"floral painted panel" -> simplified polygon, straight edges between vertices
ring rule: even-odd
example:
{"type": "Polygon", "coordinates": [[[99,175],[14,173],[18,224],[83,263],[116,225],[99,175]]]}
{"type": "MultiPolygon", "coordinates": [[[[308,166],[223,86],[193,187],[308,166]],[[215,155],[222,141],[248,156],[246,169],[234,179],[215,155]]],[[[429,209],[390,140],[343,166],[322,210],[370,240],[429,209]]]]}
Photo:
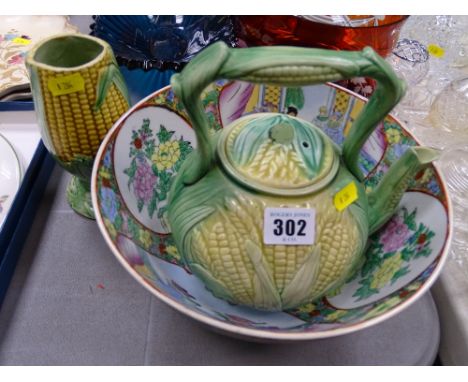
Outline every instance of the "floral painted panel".
{"type": "Polygon", "coordinates": [[[151,106],[147,106],[139,109],[124,121],[117,139],[113,155],[115,164],[121,173],[117,175],[117,182],[121,193],[129,210],[138,221],[149,230],[166,235],[170,230],[165,218],[169,190],[173,180],[183,162],[192,151],[196,144],[195,133],[183,118],[176,113],[166,108],[151,106]]]}
{"type": "Polygon", "coordinates": [[[360,300],[362,300],[379,292],[381,288],[388,284],[393,284],[399,279],[410,272],[409,265],[412,259],[421,256],[427,257],[432,254],[431,241],[435,234],[432,230],[422,223],[417,224],[415,220],[417,209],[410,212],[403,206],[392,218],[387,224],[386,228],[370,239],[370,246],[366,254],[366,260],[360,272],[362,279],[359,283],[361,285],[356,291],[353,296],[360,300]]]}
{"type": "Polygon", "coordinates": [[[114,162],[111,158],[115,143],[107,146],[99,168],[97,189],[97,193],[103,222],[112,241],[116,241],[117,237],[122,235],[131,239],[134,243],[153,255],[158,256],[174,264],[180,264],[180,257],[170,235],[161,235],[145,227],[141,223],[130,211],[118,186],[114,171],[114,162]]]}
{"type": "Polygon", "coordinates": [[[173,138],[175,131],[170,131],[161,123],[158,131],[154,134],[150,127],[150,119],[143,119],[141,128],[137,130],[132,130],[132,140],[130,145],[129,156],[131,159],[130,166],[123,171],[128,177],[128,187],[132,189],[137,201],[138,212],[140,212],[145,208],[151,219],[157,210],[157,218],[162,219],[166,209],[166,204],[161,208],[157,208],[160,203],[166,201],[171,184],[174,176],[187,156],[193,149],[190,142],[186,140],[182,136],[178,139],[173,138]]]}
{"type": "Polygon", "coordinates": [[[444,206],[434,196],[424,193],[414,191],[405,194],[396,213],[387,224],[369,238],[368,247],[365,260],[360,270],[333,296],[328,296],[328,301],[335,306],[350,308],[365,305],[378,300],[403,287],[414,279],[434,262],[445,244],[444,238],[447,231],[447,219],[441,219],[445,214],[444,206]]]}

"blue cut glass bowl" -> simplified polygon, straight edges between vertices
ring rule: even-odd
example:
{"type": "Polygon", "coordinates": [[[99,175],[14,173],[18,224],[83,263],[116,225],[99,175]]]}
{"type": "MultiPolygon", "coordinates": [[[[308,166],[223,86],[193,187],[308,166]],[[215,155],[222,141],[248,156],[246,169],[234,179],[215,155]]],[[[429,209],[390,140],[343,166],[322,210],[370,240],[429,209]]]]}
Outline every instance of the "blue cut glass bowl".
{"type": "Polygon", "coordinates": [[[94,16],[94,23],[90,26],[91,34],[108,42],[112,47],[119,64],[131,69],[139,68],[146,71],[152,69],[179,71],[196,54],[205,47],[214,42],[221,40],[232,46],[236,45],[236,39],[233,31],[234,25],[231,16],[173,16],[94,16]]]}

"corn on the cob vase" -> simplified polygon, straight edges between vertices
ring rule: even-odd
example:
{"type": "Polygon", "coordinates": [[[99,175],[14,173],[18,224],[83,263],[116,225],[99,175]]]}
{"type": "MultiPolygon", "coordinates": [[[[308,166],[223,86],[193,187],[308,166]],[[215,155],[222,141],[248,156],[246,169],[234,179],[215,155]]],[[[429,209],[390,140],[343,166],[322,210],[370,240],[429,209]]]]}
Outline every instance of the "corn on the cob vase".
{"type": "Polygon", "coordinates": [[[90,192],[90,180],[94,158],[101,142],[107,132],[117,120],[129,107],[129,100],[126,86],[115,59],[111,47],[104,41],[94,37],[75,33],[58,35],[42,40],[31,49],[26,59],[26,64],[29,73],[35,109],[43,141],[48,150],[62,167],[72,174],[67,190],[67,199],[71,207],[80,214],[89,218],[94,218],[90,192]]]}
{"type": "Polygon", "coordinates": [[[273,47],[230,49],[220,42],[202,51],[181,73],[173,76],[171,83],[175,92],[185,107],[196,132],[198,147],[185,161],[172,185],[169,198],[168,219],[177,247],[187,265],[217,297],[259,309],[274,311],[292,308],[319,298],[344,284],[362,264],[368,235],[382,226],[393,214],[413,174],[438,156],[437,152],[428,148],[410,148],[388,172],[374,192],[367,194],[361,181],[363,177],[358,165],[359,150],[378,122],[382,120],[404,94],[404,86],[384,60],[369,48],[359,52],[342,52],[290,47],[273,47]],[[207,85],[218,78],[233,79],[295,87],[356,76],[371,76],[379,82],[378,88],[353,125],[341,151],[330,139],[311,123],[285,114],[265,113],[248,115],[235,121],[220,132],[211,134],[199,96],[207,85]],[[268,215],[267,208],[279,208],[276,216],[292,214],[291,207],[315,212],[305,227],[313,239],[304,244],[296,244],[300,230],[286,238],[280,218],[267,228],[268,215]],[[272,243],[267,234],[273,227],[283,240],[272,243]]]}

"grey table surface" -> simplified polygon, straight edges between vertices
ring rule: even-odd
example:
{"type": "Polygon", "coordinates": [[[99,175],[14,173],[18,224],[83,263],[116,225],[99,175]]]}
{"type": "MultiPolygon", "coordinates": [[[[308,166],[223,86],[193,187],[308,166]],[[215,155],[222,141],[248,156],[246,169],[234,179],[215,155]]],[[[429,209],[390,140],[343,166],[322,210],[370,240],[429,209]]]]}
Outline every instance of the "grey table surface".
{"type": "Polygon", "coordinates": [[[95,222],[81,217],[72,211],[65,200],[65,188],[70,176],[56,165],[22,251],[18,265],[0,313],[0,365],[431,365],[436,357],[440,338],[439,318],[430,292],[400,314],[376,326],[348,335],[321,340],[284,344],[265,344],[251,343],[222,336],[207,329],[164,304],[138,284],[121,266],[108,248],[95,222]]]}

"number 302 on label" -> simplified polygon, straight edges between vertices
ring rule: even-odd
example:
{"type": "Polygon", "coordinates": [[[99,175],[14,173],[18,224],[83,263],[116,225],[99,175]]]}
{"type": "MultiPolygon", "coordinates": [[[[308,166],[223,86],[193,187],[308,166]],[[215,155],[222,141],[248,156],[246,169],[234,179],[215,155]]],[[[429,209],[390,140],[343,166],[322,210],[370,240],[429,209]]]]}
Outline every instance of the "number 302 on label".
{"type": "Polygon", "coordinates": [[[264,214],[264,244],[271,245],[271,244],[280,245],[309,245],[314,244],[315,238],[315,210],[306,208],[274,208],[266,207],[264,214]]]}

